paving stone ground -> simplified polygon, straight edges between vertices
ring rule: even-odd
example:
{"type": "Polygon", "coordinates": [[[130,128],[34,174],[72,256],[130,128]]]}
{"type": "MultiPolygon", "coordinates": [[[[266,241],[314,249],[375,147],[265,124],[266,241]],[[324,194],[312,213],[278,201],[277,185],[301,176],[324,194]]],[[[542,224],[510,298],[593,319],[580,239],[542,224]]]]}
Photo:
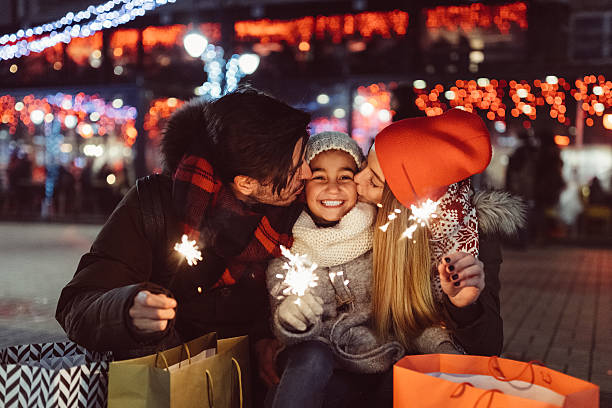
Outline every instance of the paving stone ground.
{"type": "Polygon", "coordinates": [[[504,356],[522,361],[539,360],[549,367],[570,375],[595,383],[601,387],[601,407],[612,407],[612,249],[592,249],[555,246],[524,251],[505,250],[501,276],[502,286],[501,300],[505,334],[504,356]]]}
{"type": "MultiPolygon", "coordinates": [[[[597,249],[561,246],[552,246],[519,251],[505,249],[501,275],[502,287],[501,300],[505,334],[504,356],[523,361],[540,360],[549,367],[601,386],[601,407],[612,407],[612,249],[597,249]]],[[[53,317],[60,289],[72,276],[81,254],[87,251],[100,227],[83,225],[0,223],[0,348],[10,345],[64,340],[66,336],[53,317]]]]}

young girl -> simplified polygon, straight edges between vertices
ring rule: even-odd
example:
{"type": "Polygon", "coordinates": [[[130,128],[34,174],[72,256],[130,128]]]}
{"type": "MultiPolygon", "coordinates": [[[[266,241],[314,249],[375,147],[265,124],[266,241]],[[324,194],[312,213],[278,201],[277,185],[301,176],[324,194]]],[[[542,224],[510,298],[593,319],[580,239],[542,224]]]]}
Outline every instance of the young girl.
{"type": "Polygon", "coordinates": [[[381,343],[370,327],[371,301],[373,223],[375,219],[375,208],[369,204],[357,202],[356,184],[353,179],[363,161],[363,156],[356,142],[346,134],[337,132],[323,132],[311,137],[308,143],[305,157],[312,170],[312,177],[306,185],[307,210],[302,213],[293,228],[294,243],[291,252],[307,256],[319,266],[315,272],[318,278],[317,285],[298,300],[296,295],[283,296],[283,279],[285,258],[273,260],[268,267],[267,282],[272,306],[273,328],[277,337],[286,347],[277,358],[283,373],[272,403],[273,407],[319,407],[334,391],[325,389],[335,369],[356,373],[379,373],[387,370],[406,353],[457,352],[445,330],[438,327],[431,327],[414,336],[409,344],[404,345],[392,340],[381,343]]]}

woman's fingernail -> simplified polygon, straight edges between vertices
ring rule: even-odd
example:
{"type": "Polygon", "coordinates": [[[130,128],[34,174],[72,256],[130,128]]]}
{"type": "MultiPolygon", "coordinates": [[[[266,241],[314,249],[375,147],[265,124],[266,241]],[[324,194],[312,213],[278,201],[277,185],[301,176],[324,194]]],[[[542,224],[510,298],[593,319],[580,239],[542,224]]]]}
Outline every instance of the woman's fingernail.
{"type": "Polygon", "coordinates": [[[452,271],[456,268],[452,265],[449,266],[449,271],[452,271]]]}
{"type": "Polygon", "coordinates": [[[454,282],[454,286],[456,287],[460,285],[460,282],[454,282]]]}
{"type": "Polygon", "coordinates": [[[452,275],[451,279],[453,280],[457,280],[458,278],[458,274],[453,274],[455,275],[452,275]]]}
{"type": "Polygon", "coordinates": [[[446,263],[450,263],[451,259],[449,257],[445,257],[444,260],[446,263]]]}

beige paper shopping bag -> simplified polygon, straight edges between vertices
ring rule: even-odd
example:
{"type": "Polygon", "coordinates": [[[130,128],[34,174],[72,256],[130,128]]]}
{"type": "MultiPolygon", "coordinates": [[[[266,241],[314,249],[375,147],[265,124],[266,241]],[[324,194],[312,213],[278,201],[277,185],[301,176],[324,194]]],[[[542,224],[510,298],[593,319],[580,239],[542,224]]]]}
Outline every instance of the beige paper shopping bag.
{"type": "Polygon", "coordinates": [[[180,346],[144,357],[110,363],[109,380],[108,407],[145,407],[149,408],[164,407],[209,407],[213,408],[248,407],[250,390],[249,377],[249,351],[247,336],[217,340],[215,333],[211,333],[180,346]],[[215,346],[217,350],[214,356],[198,361],[191,361],[191,357],[215,346]],[[177,369],[169,370],[168,367],[180,363],[177,369]]]}

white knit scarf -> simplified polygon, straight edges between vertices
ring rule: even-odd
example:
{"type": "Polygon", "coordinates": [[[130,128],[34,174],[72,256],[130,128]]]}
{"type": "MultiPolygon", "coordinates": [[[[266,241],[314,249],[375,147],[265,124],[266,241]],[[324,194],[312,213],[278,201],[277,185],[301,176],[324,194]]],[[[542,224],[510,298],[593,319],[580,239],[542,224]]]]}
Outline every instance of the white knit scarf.
{"type": "Polygon", "coordinates": [[[294,243],[290,251],[301,254],[307,254],[312,261],[323,267],[329,267],[343,264],[362,255],[372,248],[373,232],[372,227],[376,211],[373,206],[360,202],[333,227],[318,227],[307,212],[303,211],[293,227],[294,243]]]}

